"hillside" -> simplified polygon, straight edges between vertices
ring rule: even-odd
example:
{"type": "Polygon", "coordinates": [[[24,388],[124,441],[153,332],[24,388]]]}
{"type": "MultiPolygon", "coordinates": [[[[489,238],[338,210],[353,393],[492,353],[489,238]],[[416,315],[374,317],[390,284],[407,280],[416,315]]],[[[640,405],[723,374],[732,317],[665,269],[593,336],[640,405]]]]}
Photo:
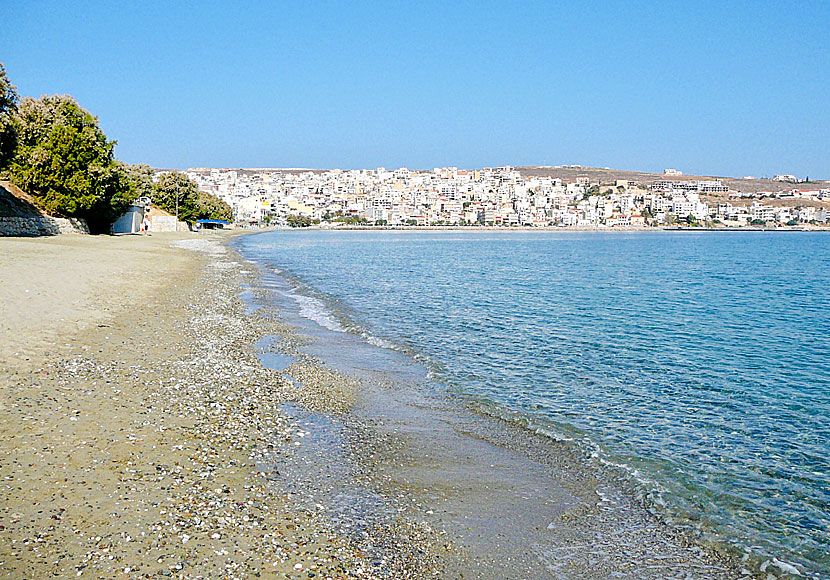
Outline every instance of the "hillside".
{"type": "MultiPolygon", "coordinates": [[[[579,175],[587,176],[591,181],[610,186],[617,180],[629,180],[645,186],[657,180],[669,180],[676,181],[719,180],[729,187],[731,191],[739,191],[744,193],[775,192],[797,189],[830,189],[830,181],[813,181],[797,184],[773,181],[772,179],[749,179],[715,176],[684,175],[678,176],[668,176],[661,173],[654,173],[586,167],[577,168],[559,167],[528,166],[515,168],[525,177],[546,176],[563,179],[573,183],[579,175]]],[[[830,201],[787,198],[783,199],[764,197],[761,202],[768,205],[779,207],[809,206],[819,208],[830,208],[830,201]]],[[[731,199],[727,193],[709,193],[700,195],[701,199],[713,206],[727,202],[737,206],[749,206],[752,199],[731,199]]]]}
{"type": "Polygon", "coordinates": [[[616,180],[631,180],[641,183],[650,183],[656,180],[672,180],[677,181],[694,180],[720,180],[732,190],[748,193],[763,191],[771,191],[776,192],[781,190],[830,188],[830,181],[814,181],[796,184],[773,181],[769,178],[758,178],[748,179],[718,176],[683,175],[679,176],[668,176],[661,173],[656,173],[585,167],[578,168],[539,166],[515,167],[524,176],[547,176],[564,179],[572,182],[580,175],[587,175],[592,182],[597,181],[603,184],[611,184],[616,180]]]}
{"type": "Polygon", "coordinates": [[[0,217],[39,217],[44,215],[35,205],[33,199],[14,184],[6,181],[0,181],[0,217]]]}

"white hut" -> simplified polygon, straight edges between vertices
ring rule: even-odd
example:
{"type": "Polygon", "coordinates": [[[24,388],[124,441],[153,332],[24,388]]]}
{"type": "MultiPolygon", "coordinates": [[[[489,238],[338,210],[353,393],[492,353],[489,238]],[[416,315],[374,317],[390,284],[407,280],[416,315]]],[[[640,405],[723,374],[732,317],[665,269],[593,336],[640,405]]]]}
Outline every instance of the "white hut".
{"type": "Polygon", "coordinates": [[[137,233],[141,231],[141,224],[145,214],[146,210],[150,205],[150,199],[146,197],[141,197],[136,199],[126,212],[113,223],[111,230],[112,234],[131,233],[137,233]]]}

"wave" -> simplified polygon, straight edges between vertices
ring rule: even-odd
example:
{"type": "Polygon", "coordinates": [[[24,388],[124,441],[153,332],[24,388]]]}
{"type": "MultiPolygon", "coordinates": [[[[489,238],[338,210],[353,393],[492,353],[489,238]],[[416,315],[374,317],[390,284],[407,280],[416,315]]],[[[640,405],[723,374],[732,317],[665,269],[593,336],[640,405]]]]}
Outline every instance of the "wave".
{"type": "Polygon", "coordinates": [[[336,319],[321,300],[295,292],[290,295],[296,302],[299,308],[299,315],[316,323],[322,327],[335,332],[346,332],[346,330],[336,319]]]}

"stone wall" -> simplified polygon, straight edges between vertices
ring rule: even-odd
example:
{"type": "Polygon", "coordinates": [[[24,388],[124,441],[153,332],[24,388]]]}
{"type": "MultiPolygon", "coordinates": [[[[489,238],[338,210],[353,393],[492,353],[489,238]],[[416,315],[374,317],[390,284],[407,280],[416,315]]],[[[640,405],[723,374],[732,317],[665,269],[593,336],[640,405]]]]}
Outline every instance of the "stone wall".
{"type": "Polygon", "coordinates": [[[0,236],[8,236],[27,237],[53,235],[72,233],[79,234],[89,234],[88,226],[83,219],[71,218],[55,218],[43,216],[44,217],[0,217],[0,236]]]}

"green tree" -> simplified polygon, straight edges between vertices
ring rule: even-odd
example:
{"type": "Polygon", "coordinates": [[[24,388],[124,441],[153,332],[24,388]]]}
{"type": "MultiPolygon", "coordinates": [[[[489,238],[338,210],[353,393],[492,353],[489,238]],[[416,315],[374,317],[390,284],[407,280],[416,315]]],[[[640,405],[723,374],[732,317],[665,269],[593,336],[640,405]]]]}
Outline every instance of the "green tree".
{"type": "Polygon", "coordinates": [[[13,154],[16,146],[16,133],[13,120],[13,116],[17,109],[18,97],[15,86],[11,84],[4,67],[0,62],[0,171],[4,168],[13,154]]]}
{"type": "Polygon", "coordinates": [[[19,99],[15,87],[8,78],[4,65],[0,62],[0,113],[13,112],[16,108],[19,99]]]}
{"type": "Polygon", "coordinates": [[[197,200],[197,213],[199,219],[208,219],[232,221],[232,208],[225,202],[213,195],[199,190],[197,200]]]}
{"type": "Polygon", "coordinates": [[[155,172],[149,165],[143,164],[124,164],[124,168],[127,174],[130,184],[133,189],[135,197],[145,197],[152,198],[155,191],[153,178],[155,172]]]}
{"type": "Polygon", "coordinates": [[[172,172],[163,174],[154,185],[154,191],[151,199],[155,205],[172,215],[178,214],[179,220],[189,223],[193,223],[200,218],[198,205],[199,193],[197,184],[183,173],[172,172]]]}
{"type": "Polygon", "coordinates": [[[12,181],[33,196],[37,205],[47,213],[86,219],[92,232],[105,232],[113,220],[124,212],[132,200],[132,192],[126,172],[114,159],[113,152],[116,141],[109,141],[98,125],[98,120],[68,95],[55,95],[38,98],[23,98],[13,117],[14,130],[17,136],[17,144],[8,166],[8,172],[12,181]]]}
{"type": "Polygon", "coordinates": [[[310,217],[298,214],[290,214],[285,218],[286,222],[289,226],[293,228],[302,227],[307,227],[311,226],[314,222],[310,217]]]}

